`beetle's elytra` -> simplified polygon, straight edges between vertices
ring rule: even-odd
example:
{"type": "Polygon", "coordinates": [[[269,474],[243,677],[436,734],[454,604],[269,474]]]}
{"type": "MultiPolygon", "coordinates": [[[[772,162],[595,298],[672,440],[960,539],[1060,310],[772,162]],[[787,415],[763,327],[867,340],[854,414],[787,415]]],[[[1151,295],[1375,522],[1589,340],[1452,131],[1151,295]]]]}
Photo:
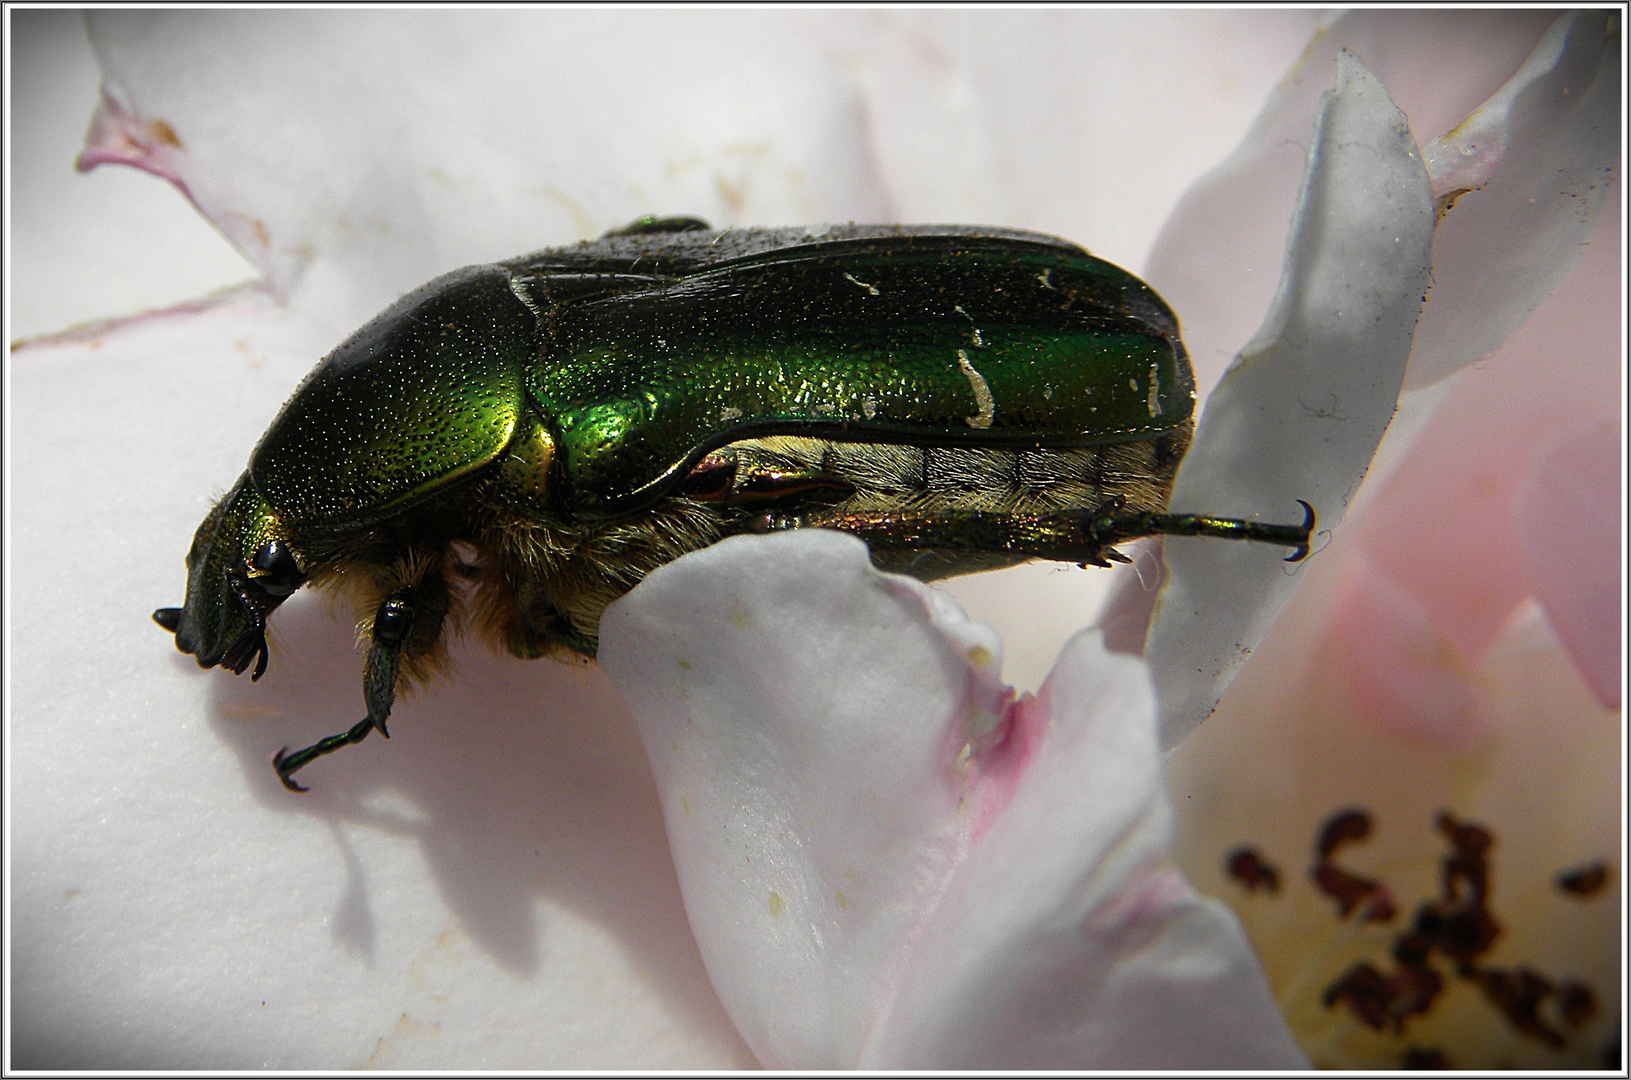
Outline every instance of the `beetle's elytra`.
{"type": "Polygon", "coordinates": [[[266,617],[303,583],[337,585],[357,595],[372,642],[363,673],[367,716],[348,731],[274,762],[285,785],[307,761],[384,728],[398,685],[433,671],[445,657],[445,627],[465,619],[520,658],[565,651],[594,656],[601,612],[658,566],[733,534],[799,527],[834,527],[865,539],[879,568],[929,580],[1041,558],[1107,566],[1117,543],[1155,532],[1256,539],[1307,550],[1313,512],[1297,527],[1165,513],[1175,474],[1193,432],[1193,377],[1173,313],[1144,282],[1060,239],[1012,230],[937,226],[712,231],[696,218],[647,218],[593,241],[447,274],[402,298],[323,359],[284,406],[251,455],[248,469],[199,527],[189,553],[186,604],[153,615],[201,665],[264,672],[266,617]]]}

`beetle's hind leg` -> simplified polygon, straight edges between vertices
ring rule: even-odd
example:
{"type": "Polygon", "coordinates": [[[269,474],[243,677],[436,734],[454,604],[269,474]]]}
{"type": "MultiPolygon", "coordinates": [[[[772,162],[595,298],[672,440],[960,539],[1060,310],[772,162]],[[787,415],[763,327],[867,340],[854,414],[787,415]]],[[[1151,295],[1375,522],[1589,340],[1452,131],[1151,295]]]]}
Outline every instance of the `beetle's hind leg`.
{"type": "Polygon", "coordinates": [[[1114,500],[1097,510],[1025,514],[963,510],[909,511],[820,512],[796,516],[769,513],[754,521],[754,531],[765,532],[802,527],[827,527],[849,532],[861,538],[888,569],[892,553],[930,550],[948,553],[987,553],[1012,557],[1015,561],[1036,558],[1101,566],[1128,561],[1113,545],[1148,535],[1204,535],[1273,543],[1296,548],[1288,562],[1305,558],[1314,522],[1313,510],[1304,502],[1305,520],[1301,526],[1270,525],[1205,516],[1122,512],[1120,500],[1114,500]]]}
{"type": "MultiPolygon", "coordinates": [[[[1298,500],[1304,511],[1304,522],[1299,526],[1267,524],[1206,515],[1157,513],[1098,513],[1086,526],[1092,537],[1109,543],[1150,535],[1205,536],[1217,538],[1251,540],[1294,548],[1292,554],[1286,557],[1286,562],[1298,562],[1307,557],[1316,519],[1315,511],[1306,501],[1298,500]]],[[[1127,559],[1107,549],[1103,553],[1122,562],[1127,559]]]]}
{"type": "Polygon", "coordinates": [[[292,778],[294,773],[317,758],[362,741],[374,729],[389,739],[386,723],[392,709],[404,655],[428,648],[438,634],[448,605],[446,585],[440,577],[431,576],[417,585],[398,590],[381,601],[372,622],[372,641],[365,665],[363,687],[367,716],[347,730],[293,753],[282,750],[272,760],[282,785],[293,791],[307,790],[292,778]]]}

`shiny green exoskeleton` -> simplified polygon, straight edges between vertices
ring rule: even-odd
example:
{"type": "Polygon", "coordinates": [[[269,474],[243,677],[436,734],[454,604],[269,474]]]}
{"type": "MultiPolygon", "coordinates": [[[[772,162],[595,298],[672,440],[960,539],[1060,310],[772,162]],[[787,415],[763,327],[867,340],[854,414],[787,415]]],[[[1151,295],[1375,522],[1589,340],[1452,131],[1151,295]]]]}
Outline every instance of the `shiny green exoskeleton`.
{"type": "Polygon", "coordinates": [[[839,528],[867,541],[879,568],[931,579],[1042,558],[1108,566],[1117,542],[1156,533],[1253,538],[1306,550],[1312,519],[1287,527],[1165,512],[1174,476],[1192,435],[1193,378],[1173,314],[1144,282],[1060,239],[1008,230],[934,226],[712,231],[694,218],[644,219],[595,241],[450,273],[407,295],[323,359],[285,405],[251,456],[248,470],[199,527],[189,554],[186,604],[154,616],[201,665],[264,672],[266,617],[302,584],[334,585],[356,594],[370,643],[363,680],[368,715],[348,731],[275,761],[284,784],[310,759],[384,729],[399,683],[437,669],[448,624],[468,620],[517,656],[595,652],[601,612],[656,567],[733,534],[801,527],[839,528]]]}

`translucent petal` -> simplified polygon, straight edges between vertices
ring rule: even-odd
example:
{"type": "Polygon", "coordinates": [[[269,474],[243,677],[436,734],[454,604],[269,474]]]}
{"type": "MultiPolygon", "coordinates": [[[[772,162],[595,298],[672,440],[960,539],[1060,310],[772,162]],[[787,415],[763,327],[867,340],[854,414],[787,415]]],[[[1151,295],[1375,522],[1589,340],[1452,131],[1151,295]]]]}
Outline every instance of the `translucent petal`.
{"type": "Polygon", "coordinates": [[[1179,312],[1203,397],[1257,328],[1275,293],[1321,94],[1329,86],[1338,53],[1350,49],[1382,83],[1409,120],[1418,140],[1432,139],[1460,122],[1511,78],[1557,15],[1547,11],[1469,10],[1351,11],[1329,19],[1267,100],[1250,131],[1226,161],[1194,185],[1176,205],[1145,265],[1145,276],[1179,312]]]}
{"type": "Polygon", "coordinates": [[[1417,330],[1407,381],[1411,389],[1432,383],[1495,351],[1574,268],[1611,187],[1621,143],[1621,76],[1619,20],[1608,11],[1570,13],[1559,18],[1521,69],[1501,90],[1457,127],[1422,150],[1445,216],[1435,233],[1433,251],[1434,285],[1417,330]]]}
{"type": "MultiPolygon", "coordinates": [[[[1323,530],[1338,524],[1391,418],[1427,279],[1433,220],[1431,188],[1408,126],[1381,86],[1350,54],[1343,54],[1336,89],[1326,97],[1279,295],[1260,330],[1209,397],[1171,498],[1172,511],[1296,521],[1298,498],[1313,505],[1323,530]]],[[[1157,680],[1163,746],[1173,746],[1207,715],[1291,590],[1296,578],[1279,551],[1264,546],[1170,537],[1165,542],[1168,579],[1157,602],[1145,652],[1157,680]]]]}

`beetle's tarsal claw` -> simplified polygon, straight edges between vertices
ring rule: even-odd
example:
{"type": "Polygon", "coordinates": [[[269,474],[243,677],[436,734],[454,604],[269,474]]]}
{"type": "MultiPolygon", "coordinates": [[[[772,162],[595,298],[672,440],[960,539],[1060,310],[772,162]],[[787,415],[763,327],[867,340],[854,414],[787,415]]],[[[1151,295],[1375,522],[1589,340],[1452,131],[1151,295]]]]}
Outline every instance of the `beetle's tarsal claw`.
{"type": "Polygon", "coordinates": [[[177,630],[183,610],[174,606],[156,609],[152,614],[153,620],[165,630],[173,633],[177,630]]]}
{"type": "Polygon", "coordinates": [[[313,745],[291,754],[286,749],[278,751],[273,760],[274,767],[283,785],[291,791],[300,792],[309,790],[292,779],[293,774],[316,758],[327,754],[346,746],[361,742],[377,726],[373,718],[364,718],[345,732],[328,737],[313,745]]]}
{"type": "Polygon", "coordinates": [[[295,792],[304,792],[310,790],[305,786],[300,784],[292,778],[292,773],[299,765],[288,766],[288,762],[291,756],[286,746],[274,755],[273,764],[281,782],[286,789],[295,792]]]}
{"type": "Polygon", "coordinates": [[[1298,503],[1304,508],[1305,516],[1301,529],[1303,536],[1303,543],[1294,549],[1292,553],[1286,557],[1284,561],[1292,563],[1300,562],[1308,556],[1310,552],[1309,542],[1316,524],[1316,515],[1314,510],[1308,502],[1298,499],[1298,503]]]}
{"type": "Polygon", "coordinates": [[[263,636],[259,644],[256,660],[255,668],[252,674],[252,682],[258,681],[266,670],[269,658],[269,649],[263,636]]]}
{"type": "Polygon", "coordinates": [[[1113,548],[1107,548],[1100,553],[1104,558],[1113,562],[1123,564],[1131,564],[1133,560],[1119,551],[1113,548]]]}

